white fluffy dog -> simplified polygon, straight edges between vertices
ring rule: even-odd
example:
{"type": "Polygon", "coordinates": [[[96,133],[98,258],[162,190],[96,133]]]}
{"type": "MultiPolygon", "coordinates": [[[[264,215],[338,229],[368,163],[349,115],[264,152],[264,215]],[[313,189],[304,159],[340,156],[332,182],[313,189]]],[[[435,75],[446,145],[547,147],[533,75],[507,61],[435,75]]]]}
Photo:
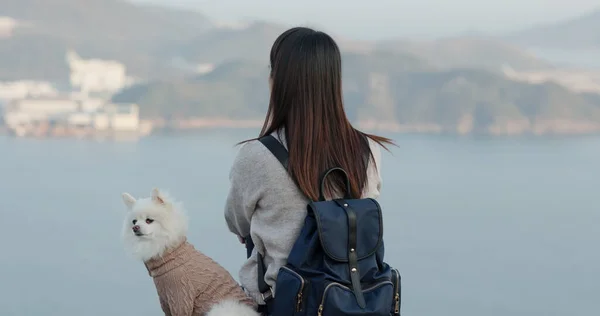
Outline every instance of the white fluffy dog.
{"type": "Polygon", "coordinates": [[[179,316],[260,316],[255,310],[256,305],[245,293],[225,269],[210,258],[198,251],[186,240],[187,220],[180,206],[159,190],[154,189],[150,198],[137,199],[125,192],[122,197],[129,211],[123,230],[123,236],[126,247],[135,257],[143,261],[156,286],[162,310],[166,315],[179,316]]]}

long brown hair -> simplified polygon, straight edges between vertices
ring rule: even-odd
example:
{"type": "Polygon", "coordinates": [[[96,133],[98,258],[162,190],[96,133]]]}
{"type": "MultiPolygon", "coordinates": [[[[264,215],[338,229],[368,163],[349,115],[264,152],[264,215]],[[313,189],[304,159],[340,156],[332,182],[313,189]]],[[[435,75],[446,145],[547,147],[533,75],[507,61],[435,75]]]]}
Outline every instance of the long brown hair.
{"type": "MultiPolygon", "coordinates": [[[[340,49],[328,34],[303,27],[294,27],[282,33],[273,44],[270,55],[270,79],[272,84],[268,111],[259,137],[283,130],[289,153],[289,172],[301,191],[310,199],[317,200],[319,195],[319,180],[323,173],[333,167],[342,167],[349,175],[351,187],[351,195],[359,199],[367,181],[367,169],[369,160],[373,157],[367,137],[373,140],[386,149],[385,143],[394,145],[392,140],[384,137],[363,133],[354,128],[349,121],[344,110],[342,92],[342,70],[340,49]]],[[[328,177],[325,187],[325,196],[331,196],[336,192],[343,192],[345,181],[339,173],[333,173],[328,177]]]]}

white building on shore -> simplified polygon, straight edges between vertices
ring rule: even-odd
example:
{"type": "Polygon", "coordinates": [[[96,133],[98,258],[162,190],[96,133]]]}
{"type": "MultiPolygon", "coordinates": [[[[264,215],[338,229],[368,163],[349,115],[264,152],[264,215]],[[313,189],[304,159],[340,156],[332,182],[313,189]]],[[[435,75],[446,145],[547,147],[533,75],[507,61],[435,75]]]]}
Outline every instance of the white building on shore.
{"type": "Polygon", "coordinates": [[[72,126],[90,128],[100,131],[106,131],[110,130],[117,131],[123,131],[134,132],[138,130],[140,126],[139,111],[139,107],[135,104],[108,104],[94,112],[85,112],[81,111],[67,114],[66,119],[68,126],[72,126]]]}
{"type": "Polygon", "coordinates": [[[70,83],[72,87],[79,90],[82,94],[87,95],[103,93],[110,95],[115,93],[131,84],[134,81],[126,75],[126,69],[125,65],[117,61],[96,59],[83,59],[74,51],[67,51],[66,60],[71,70],[70,75],[70,83]]]}
{"type": "Polygon", "coordinates": [[[17,20],[7,16],[0,16],[0,38],[7,38],[12,36],[15,29],[18,25],[18,21],[17,20]]]}
{"type": "Polygon", "coordinates": [[[8,103],[5,107],[3,116],[5,125],[9,128],[21,125],[26,125],[48,120],[54,116],[77,111],[79,108],[79,103],[68,98],[63,98],[57,97],[55,98],[29,98],[14,100],[8,103]]]}
{"type": "Polygon", "coordinates": [[[75,51],[67,51],[66,60],[71,70],[69,80],[71,87],[70,91],[66,93],[60,93],[51,83],[42,81],[24,81],[0,82],[0,110],[2,114],[0,121],[8,131],[17,136],[87,136],[120,134],[137,135],[147,135],[152,129],[152,123],[140,120],[140,112],[137,104],[115,104],[110,101],[114,94],[132,84],[134,80],[126,75],[125,65],[117,61],[96,59],[83,59],[75,51]]]}
{"type": "Polygon", "coordinates": [[[29,97],[56,97],[59,93],[55,87],[51,83],[44,81],[18,80],[20,81],[8,81],[0,82],[0,101],[8,102],[15,99],[23,99],[29,97]]]}
{"type": "Polygon", "coordinates": [[[59,129],[61,134],[67,134],[71,131],[85,131],[89,134],[134,133],[147,134],[152,128],[141,123],[139,116],[139,106],[135,104],[126,104],[100,103],[87,100],[83,101],[67,98],[41,99],[25,99],[11,101],[4,109],[3,120],[8,129],[16,135],[21,136],[30,134],[43,135],[52,135],[54,129],[59,129]]]}

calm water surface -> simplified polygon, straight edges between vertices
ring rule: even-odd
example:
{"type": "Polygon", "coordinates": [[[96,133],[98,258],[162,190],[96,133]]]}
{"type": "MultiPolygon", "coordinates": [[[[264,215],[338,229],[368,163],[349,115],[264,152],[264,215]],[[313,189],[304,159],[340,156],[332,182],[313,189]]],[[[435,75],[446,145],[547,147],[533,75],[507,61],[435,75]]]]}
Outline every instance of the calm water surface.
{"type": "MultiPolygon", "coordinates": [[[[600,138],[521,139],[463,139],[404,135],[395,137],[400,147],[383,156],[383,188],[380,200],[384,213],[387,261],[400,269],[403,276],[403,315],[428,316],[514,316],[593,315],[599,312],[600,276],[600,210],[598,189],[600,185],[600,138]]],[[[128,257],[122,248],[119,235],[125,210],[120,196],[125,190],[137,196],[147,196],[155,186],[167,189],[184,203],[191,218],[189,238],[197,247],[220,262],[237,277],[237,269],[246,255],[243,246],[225,229],[223,206],[228,187],[228,173],[235,154],[234,144],[255,132],[215,132],[183,136],[153,136],[136,143],[89,142],[74,140],[25,140],[0,137],[0,244],[2,251],[0,263],[0,315],[59,315],[63,316],[162,315],[153,283],[142,264],[128,257]]]]}

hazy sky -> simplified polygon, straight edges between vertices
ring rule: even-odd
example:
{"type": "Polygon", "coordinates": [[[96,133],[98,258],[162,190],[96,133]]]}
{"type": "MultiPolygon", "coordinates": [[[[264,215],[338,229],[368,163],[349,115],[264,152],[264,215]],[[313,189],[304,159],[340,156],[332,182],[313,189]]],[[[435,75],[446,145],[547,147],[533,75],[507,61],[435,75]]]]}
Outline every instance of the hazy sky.
{"type": "Polygon", "coordinates": [[[419,0],[132,0],[139,2],[150,2],[194,7],[215,19],[229,22],[241,19],[259,18],[289,24],[304,24],[322,28],[326,31],[347,37],[366,39],[393,37],[447,36],[472,30],[487,32],[499,32],[527,27],[541,22],[554,21],[582,14],[600,8],[600,0],[419,0]]]}

